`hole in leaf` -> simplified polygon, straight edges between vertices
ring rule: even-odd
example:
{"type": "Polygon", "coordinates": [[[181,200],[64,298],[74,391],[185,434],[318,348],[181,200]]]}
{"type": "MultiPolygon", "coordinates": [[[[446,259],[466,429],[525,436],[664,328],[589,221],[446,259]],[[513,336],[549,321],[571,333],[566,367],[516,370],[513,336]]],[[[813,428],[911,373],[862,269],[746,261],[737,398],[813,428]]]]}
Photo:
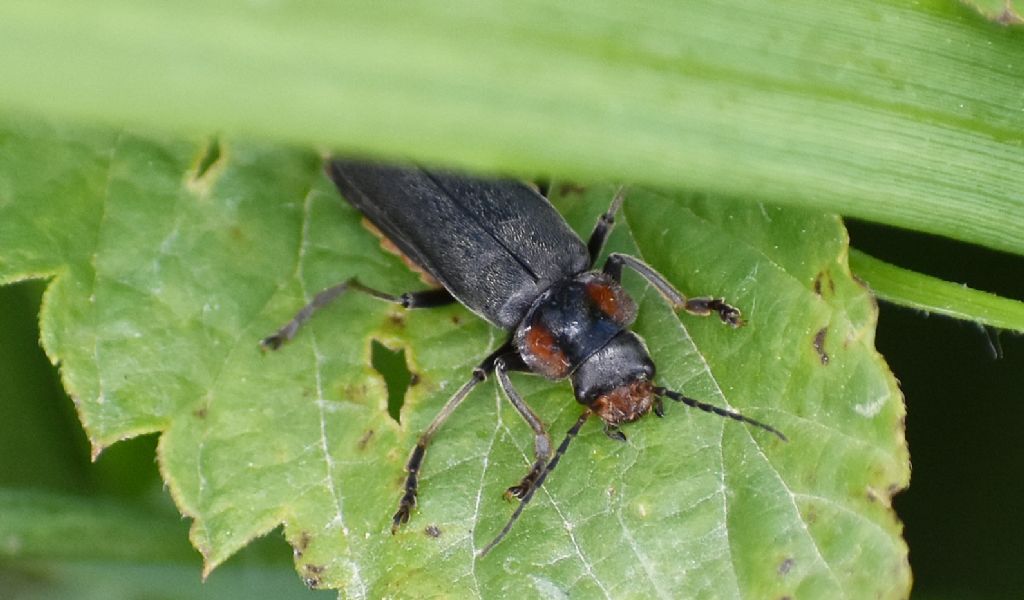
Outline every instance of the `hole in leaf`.
{"type": "Polygon", "coordinates": [[[381,375],[384,379],[388,390],[388,413],[396,422],[400,420],[400,412],[404,402],[406,393],[412,379],[412,374],[408,368],[404,349],[391,350],[376,340],[372,340],[371,349],[371,364],[381,375]]]}

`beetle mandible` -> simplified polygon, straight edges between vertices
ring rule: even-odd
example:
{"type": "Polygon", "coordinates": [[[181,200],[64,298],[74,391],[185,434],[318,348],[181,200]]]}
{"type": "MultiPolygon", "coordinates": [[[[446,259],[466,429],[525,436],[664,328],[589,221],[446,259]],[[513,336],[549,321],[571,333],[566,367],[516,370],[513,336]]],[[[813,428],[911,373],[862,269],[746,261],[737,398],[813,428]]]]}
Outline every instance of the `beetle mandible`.
{"type": "Polygon", "coordinates": [[[655,367],[641,338],[629,329],[637,314],[636,304],[620,284],[623,267],[631,268],[662,294],[674,309],[701,316],[716,315],[732,328],[742,325],[741,312],[718,297],[687,298],[651,267],[635,257],[613,252],[600,270],[593,270],[624,198],[620,188],[585,245],[543,195],[519,181],[478,179],[448,172],[335,158],[327,161],[325,169],[345,199],[409,259],[441,284],[442,288],[393,294],[370,288],[352,279],[323,290],[279,331],[261,341],[263,348],[276,349],[294,336],[301,325],[319,309],[347,291],[358,291],[407,308],[427,308],[458,302],[496,326],[510,332],[509,338],[474,369],[469,380],[456,391],[421,435],[408,460],[404,491],[392,521],[392,534],[407,521],[416,502],[419,476],[426,450],[438,430],[477,385],[493,372],[504,394],[534,433],[534,463],[520,482],[505,492],[520,501],[504,528],[479,552],[482,556],[503,539],[590,416],[600,417],[609,438],[625,441],[619,427],[651,412],[664,417],[663,398],[756,426],[787,440],[776,428],[727,409],[704,403],[655,384],[655,367]],[[574,396],[585,409],[554,452],[545,425],[511,384],[509,371],[528,371],[550,379],[571,378],[574,396]]]}

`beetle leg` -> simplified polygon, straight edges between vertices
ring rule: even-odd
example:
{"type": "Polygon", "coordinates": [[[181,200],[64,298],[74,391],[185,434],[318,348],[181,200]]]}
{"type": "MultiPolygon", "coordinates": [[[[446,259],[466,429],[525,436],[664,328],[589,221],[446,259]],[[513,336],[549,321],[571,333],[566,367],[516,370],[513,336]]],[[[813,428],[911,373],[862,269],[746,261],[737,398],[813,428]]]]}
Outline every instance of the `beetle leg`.
{"type": "Polygon", "coordinates": [[[684,310],[689,313],[700,316],[706,316],[716,312],[722,321],[733,327],[740,327],[743,323],[740,310],[726,303],[723,298],[700,297],[688,299],[661,275],[651,267],[635,257],[625,254],[613,253],[606,260],[603,271],[617,281],[621,281],[622,267],[628,266],[644,278],[662,294],[672,306],[674,310],[684,310]]]}
{"type": "Polygon", "coordinates": [[[626,436],[621,431],[618,427],[610,425],[606,423],[603,429],[604,434],[611,439],[620,442],[626,442],[627,440],[626,436]]]}
{"type": "Polygon", "coordinates": [[[418,476],[426,450],[433,436],[440,427],[476,386],[487,377],[481,369],[476,368],[469,380],[452,396],[439,413],[435,417],[425,432],[421,435],[414,448],[406,465],[407,476],[404,486],[404,493],[400,501],[398,509],[393,517],[392,533],[396,532],[400,525],[409,520],[411,510],[416,504],[418,481],[418,476]]]}
{"type": "Polygon", "coordinates": [[[625,187],[620,187],[617,191],[608,209],[599,218],[591,234],[587,245],[590,258],[590,263],[591,267],[596,263],[606,240],[611,231],[614,224],[614,217],[622,205],[625,193],[625,187]]]}
{"type": "Polygon", "coordinates": [[[510,351],[510,343],[506,342],[496,351],[491,354],[474,369],[471,377],[448,401],[419,438],[406,465],[407,476],[404,486],[404,493],[392,521],[392,533],[396,532],[400,525],[408,521],[412,509],[416,504],[418,488],[418,476],[426,450],[436,432],[476,386],[486,379],[487,375],[494,371],[496,362],[499,356],[506,354],[510,351]]]}
{"type": "Polygon", "coordinates": [[[536,485],[537,480],[547,463],[551,455],[551,442],[542,422],[525,401],[517,392],[507,374],[510,369],[509,362],[518,367],[523,362],[516,353],[498,358],[495,363],[495,370],[498,381],[507,398],[534,432],[535,437],[534,442],[535,461],[530,470],[520,483],[507,489],[505,497],[521,499],[536,485]]]}
{"type": "Polygon", "coordinates": [[[378,299],[398,304],[406,308],[429,308],[453,303],[456,301],[446,289],[438,289],[410,292],[398,295],[393,295],[362,285],[354,277],[346,281],[322,290],[287,323],[274,334],[261,340],[260,345],[265,349],[276,350],[283,344],[294,337],[300,327],[318,310],[328,305],[334,300],[349,290],[365,293],[378,299]]]}
{"type": "Polygon", "coordinates": [[[396,304],[408,309],[431,308],[456,303],[455,299],[448,290],[442,288],[409,292],[396,295],[386,293],[363,285],[354,279],[350,280],[352,288],[367,294],[375,298],[396,304]]]}
{"type": "Polygon", "coordinates": [[[581,428],[593,413],[588,408],[583,412],[574,425],[570,428],[562,442],[555,451],[552,459],[540,473],[535,483],[520,499],[520,503],[497,536],[477,553],[477,558],[485,555],[499,543],[509,532],[524,510],[536,491],[543,483],[548,475],[555,468],[571,442],[579,432],[581,428]]]}

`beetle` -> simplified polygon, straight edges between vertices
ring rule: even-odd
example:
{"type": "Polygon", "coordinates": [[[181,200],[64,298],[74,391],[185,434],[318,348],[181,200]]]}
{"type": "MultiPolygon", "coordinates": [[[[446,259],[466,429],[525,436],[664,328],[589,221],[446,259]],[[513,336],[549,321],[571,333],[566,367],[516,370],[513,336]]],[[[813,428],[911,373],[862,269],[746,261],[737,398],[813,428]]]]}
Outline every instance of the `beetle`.
{"type": "Polygon", "coordinates": [[[534,433],[534,462],[520,482],[508,488],[506,494],[520,501],[501,532],[479,552],[484,555],[503,539],[589,417],[598,416],[609,438],[626,441],[619,427],[651,412],[664,417],[663,397],[766,430],[786,441],[786,437],[774,427],[727,409],[704,403],[654,383],[656,369],[643,340],[629,328],[638,313],[635,302],[620,284],[623,267],[631,268],[651,285],[677,310],[700,316],[717,315],[722,322],[736,328],[743,324],[740,311],[720,297],[687,298],[654,269],[634,256],[610,253],[600,270],[594,269],[624,198],[621,188],[598,220],[586,245],[542,194],[520,181],[476,178],[450,172],[432,171],[409,165],[393,165],[337,158],[327,160],[325,169],[345,200],[355,207],[388,242],[440,284],[439,288],[390,295],[351,279],[321,291],[280,330],[260,342],[265,349],[276,349],[292,337],[313,313],[348,291],[357,291],[410,309],[434,307],[458,302],[492,324],[509,332],[508,339],[474,368],[469,379],[449,399],[417,441],[406,464],[406,478],[398,509],[392,519],[392,534],[408,521],[417,499],[419,476],[427,448],[440,428],[476,386],[493,373],[504,394],[534,433]],[[513,371],[531,372],[553,380],[570,378],[576,400],[585,408],[554,452],[545,425],[514,387],[508,374],[513,371]]]}

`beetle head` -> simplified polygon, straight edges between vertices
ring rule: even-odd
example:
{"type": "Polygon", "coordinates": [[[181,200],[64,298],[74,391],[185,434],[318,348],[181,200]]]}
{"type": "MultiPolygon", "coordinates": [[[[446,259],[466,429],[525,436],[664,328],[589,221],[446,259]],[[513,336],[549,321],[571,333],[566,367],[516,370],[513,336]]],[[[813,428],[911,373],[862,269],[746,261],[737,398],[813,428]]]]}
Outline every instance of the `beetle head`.
{"type": "Polygon", "coordinates": [[[624,330],[617,335],[604,347],[579,366],[572,376],[573,387],[577,401],[587,406],[606,423],[611,426],[634,421],[648,413],[654,405],[655,397],[653,382],[655,368],[641,339],[630,331],[624,330]]]}
{"type": "Polygon", "coordinates": [[[611,426],[616,426],[622,423],[633,422],[648,413],[652,408],[655,397],[652,382],[645,380],[637,380],[618,387],[598,396],[589,406],[606,423],[611,426]]]}

